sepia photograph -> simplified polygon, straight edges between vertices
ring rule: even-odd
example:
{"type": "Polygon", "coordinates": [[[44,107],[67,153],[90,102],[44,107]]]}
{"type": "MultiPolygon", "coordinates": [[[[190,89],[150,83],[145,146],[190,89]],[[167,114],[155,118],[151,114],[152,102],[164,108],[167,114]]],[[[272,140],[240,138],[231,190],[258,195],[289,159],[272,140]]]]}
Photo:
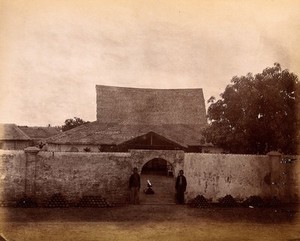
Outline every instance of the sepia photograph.
{"type": "Polygon", "coordinates": [[[0,0],[0,241],[210,241],[300,241],[300,81],[300,1],[296,0],[113,0],[0,0]]]}

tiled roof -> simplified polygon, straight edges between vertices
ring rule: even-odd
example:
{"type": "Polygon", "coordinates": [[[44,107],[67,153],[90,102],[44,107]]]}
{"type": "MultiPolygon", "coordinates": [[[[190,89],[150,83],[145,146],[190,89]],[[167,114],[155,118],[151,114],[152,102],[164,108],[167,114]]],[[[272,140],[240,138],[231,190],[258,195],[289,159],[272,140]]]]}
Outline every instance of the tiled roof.
{"type": "Polygon", "coordinates": [[[42,139],[51,137],[60,133],[61,133],[60,129],[56,127],[34,127],[22,126],[18,126],[21,130],[31,138],[34,139],[42,139]]]}
{"type": "Polygon", "coordinates": [[[0,124],[0,140],[20,140],[24,141],[27,140],[31,140],[31,138],[22,131],[17,125],[13,124],[0,124]]]}
{"type": "Polygon", "coordinates": [[[117,145],[134,138],[148,133],[149,132],[154,132],[168,139],[181,145],[186,147],[189,145],[202,145],[201,142],[202,137],[201,135],[201,131],[204,126],[202,125],[173,124],[153,125],[130,125],[110,124],[100,123],[96,121],[94,122],[88,123],[75,128],[52,137],[47,139],[47,143],[60,144],[91,144],[95,145],[106,144],[115,144],[117,145]]]}

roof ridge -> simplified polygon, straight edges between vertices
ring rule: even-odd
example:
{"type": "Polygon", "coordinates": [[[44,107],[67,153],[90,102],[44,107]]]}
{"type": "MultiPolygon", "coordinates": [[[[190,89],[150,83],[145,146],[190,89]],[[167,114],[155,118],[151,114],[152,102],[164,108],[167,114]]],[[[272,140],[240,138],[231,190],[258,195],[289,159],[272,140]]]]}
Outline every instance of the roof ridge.
{"type": "Polygon", "coordinates": [[[15,126],[16,130],[19,134],[24,136],[24,137],[29,139],[27,140],[31,140],[31,138],[24,132],[16,125],[15,126]]]}
{"type": "Polygon", "coordinates": [[[98,85],[100,84],[96,85],[96,88],[108,88],[125,89],[130,89],[147,90],[202,90],[202,88],[194,88],[190,87],[186,88],[160,88],[144,87],[136,87],[120,86],[103,85],[98,85]]]}

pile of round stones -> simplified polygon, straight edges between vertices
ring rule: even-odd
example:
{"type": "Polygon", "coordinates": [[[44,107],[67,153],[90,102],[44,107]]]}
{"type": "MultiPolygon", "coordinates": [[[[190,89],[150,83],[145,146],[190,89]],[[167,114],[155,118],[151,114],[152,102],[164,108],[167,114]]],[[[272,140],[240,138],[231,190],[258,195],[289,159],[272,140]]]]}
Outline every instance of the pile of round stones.
{"type": "Polygon", "coordinates": [[[238,206],[238,204],[235,200],[231,195],[226,195],[226,196],[220,199],[219,198],[219,203],[221,207],[234,207],[238,206]]]}
{"type": "Polygon", "coordinates": [[[95,207],[99,208],[99,207],[103,208],[108,207],[112,207],[113,205],[109,203],[108,203],[106,199],[101,197],[102,196],[83,196],[80,200],[78,204],[76,205],[79,207],[95,207]]]}
{"type": "Polygon", "coordinates": [[[58,193],[53,195],[52,196],[49,201],[47,205],[47,207],[53,208],[57,208],[68,207],[69,205],[65,198],[64,198],[62,194],[58,193]]]}
{"type": "Polygon", "coordinates": [[[28,197],[24,197],[20,199],[17,202],[16,206],[22,208],[32,208],[37,207],[37,203],[30,198],[28,197]]]}
{"type": "Polygon", "coordinates": [[[210,207],[210,204],[209,203],[203,195],[197,195],[195,198],[190,201],[189,205],[194,208],[205,208],[210,207]]]}

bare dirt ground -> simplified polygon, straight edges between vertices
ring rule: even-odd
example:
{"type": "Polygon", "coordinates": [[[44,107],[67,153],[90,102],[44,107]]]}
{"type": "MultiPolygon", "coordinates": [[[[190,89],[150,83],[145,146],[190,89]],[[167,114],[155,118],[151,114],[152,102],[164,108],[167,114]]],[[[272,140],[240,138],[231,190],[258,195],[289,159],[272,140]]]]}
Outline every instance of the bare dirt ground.
{"type": "Polygon", "coordinates": [[[298,207],[264,208],[223,208],[217,207],[205,209],[195,209],[187,206],[171,205],[127,205],[122,207],[106,208],[24,208],[0,208],[0,232],[4,240],[13,241],[66,241],[92,241],[103,240],[107,241],[124,240],[136,241],[147,240],[170,240],[174,241],[185,240],[220,240],[224,241],[239,240],[273,240],[300,241],[300,220],[298,207]]]}

